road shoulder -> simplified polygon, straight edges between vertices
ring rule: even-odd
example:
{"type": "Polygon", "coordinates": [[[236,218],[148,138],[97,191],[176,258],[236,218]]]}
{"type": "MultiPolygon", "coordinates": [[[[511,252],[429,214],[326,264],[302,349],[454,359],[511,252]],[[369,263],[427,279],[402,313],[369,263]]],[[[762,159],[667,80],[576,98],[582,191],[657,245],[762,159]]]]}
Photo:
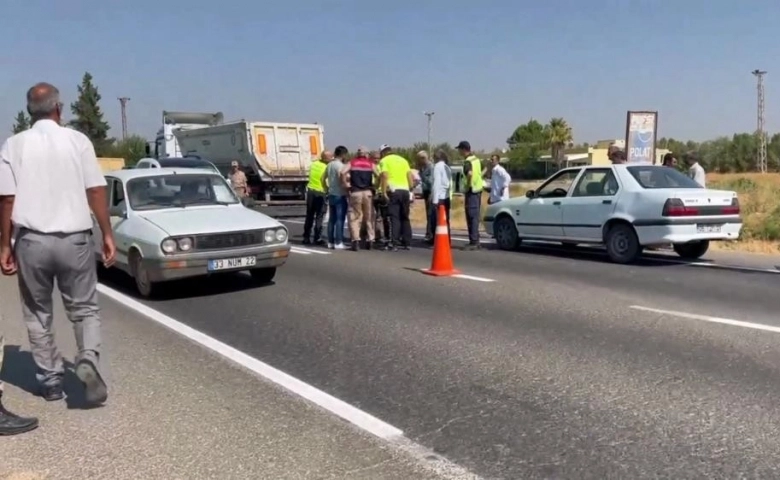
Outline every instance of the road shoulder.
{"type": "MultiPolygon", "coordinates": [[[[101,303],[104,322],[104,345],[103,372],[109,384],[110,397],[106,407],[89,410],[80,409],[80,388],[74,375],[66,378],[66,391],[72,394],[67,402],[48,403],[30,393],[34,388],[34,368],[21,318],[15,279],[0,279],[1,327],[6,339],[5,363],[2,374],[6,382],[6,405],[18,414],[39,416],[42,427],[28,434],[3,439],[0,478],[27,475],[32,478],[157,479],[213,478],[258,479],[359,479],[437,478],[403,453],[306,402],[234,366],[131,311],[104,298],[101,303]]],[[[67,359],[72,359],[75,348],[72,331],[59,301],[55,302],[57,341],[67,359]]]]}

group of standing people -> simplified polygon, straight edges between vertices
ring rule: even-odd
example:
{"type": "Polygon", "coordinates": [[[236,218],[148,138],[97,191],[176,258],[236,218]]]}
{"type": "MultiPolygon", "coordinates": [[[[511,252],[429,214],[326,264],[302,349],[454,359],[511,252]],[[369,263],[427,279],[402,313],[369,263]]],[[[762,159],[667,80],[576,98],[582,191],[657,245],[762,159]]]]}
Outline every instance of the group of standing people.
{"type": "MultiPolygon", "coordinates": [[[[327,151],[311,166],[306,197],[306,218],[304,223],[303,244],[324,244],[331,249],[340,250],[349,248],[354,250],[379,248],[388,251],[407,250],[411,247],[412,233],[410,211],[417,182],[408,160],[385,144],[371,154],[363,147],[359,147],[354,158],[347,160],[350,151],[344,146],[337,147],[333,152],[327,151]],[[328,212],[327,239],[321,238],[326,208],[328,212]],[[349,228],[349,245],[345,244],[344,228],[346,222],[349,228]]],[[[481,160],[473,153],[469,142],[461,141],[456,148],[464,160],[464,179],[462,189],[469,235],[469,243],[464,250],[480,249],[479,229],[485,175],[491,176],[489,204],[508,198],[511,179],[508,173],[500,164],[498,155],[491,157],[491,170],[483,169],[481,160]]],[[[441,206],[449,223],[452,198],[455,187],[450,160],[445,150],[437,150],[431,160],[427,151],[418,151],[416,158],[422,195],[426,213],[426,242],[432,244],[441,206]]]]}
{"type": "MultiPolygon", "coordinates": [[[[62,103],[57,88],[47,83],[39,83],[28,90],[27,109],[33,121],[31,128],[7,139],[0,148],[0,269],[5,276],[17,275],[22,312],[40,387],[39,395],[49,402],[64,399],[63,380],[65,369],[63,358],[55,343],[53,332],[53,288],[56,280],[67,316],[73,326],[78,348],[74,371],[85,387],[85,399],[92,404],[102,404],[107,400],[108,390],[99,369],[101,350],[101,324],[99,312],[94,241],[101,241],[103,265],[108,266],[114,264],[116,251],[109,217],[106,184],[91,141],[79,131],[61,126],[62,103]],[[101,232],[101,239],[93,239],[93,214],[101,232]]],[[[37,418],[16,415],[2,406],[2,383],[0,383],[0,435],[12,435],[32,430],[38,426],[37,418]]],[[[0,331],[0,367],[2,363],[3,338],[0,331]]]]}
{"type": "Polygon", "coordinates": [[[363,147],[359,148],[354,158],[348,160],[349,152],[345,146],[339,146],[333,151],[324,151],[320,159],[311,164],[306,196],[306,218],[304,224],[304,244],[327,244],[328,249],[345,250],[344,225],[349,218],[350,248],[354,251],[359,251],[363,240],[363,248],[370,249],[377,245],[386,250],[408,249],[411,244],[412,233],[409,215],[413,198],[414,178],[407,159],[393,152],[390,146],[383,144],[377,152],[370,153],[363,147]],[[323,219],[328,209],[327,242],[322,237],[323,219]]]}

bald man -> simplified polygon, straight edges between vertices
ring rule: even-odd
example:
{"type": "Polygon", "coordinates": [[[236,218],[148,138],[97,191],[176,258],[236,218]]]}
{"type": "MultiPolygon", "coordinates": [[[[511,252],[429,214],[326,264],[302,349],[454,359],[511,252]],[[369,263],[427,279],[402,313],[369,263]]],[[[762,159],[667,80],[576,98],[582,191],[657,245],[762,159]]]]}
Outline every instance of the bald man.
{"type": "Polygon", "coordinates": [[[86,401],[92,404],[103,404],[107,398],[107,387],[98,369],[101,346],[101,330],[97,291],[97,277],[92,234],[94,225],[93,214],[102,234],[102,261],[107,268],[115,261],[115,245],[109,217],[106,184],[91,141],[82,132],[60,126],[63,104],[60,100],[59,91],[51,84],[41,83],[31,87],[27,94],[27,109],[33,121],[33,127],[8,139],[0,150],[0,268],[6,276],[17,272],[23,312],[33,357],[37,367],[42,397],[50,402],[64,398],[63,387],[64,366],[62,357],[55,343],[52,329],[53,319],[52,298],[55,279],[60,292],[67,316],[73,325],[78,349],[75,372],[84,385],[86,401]],[[13,251],[11,244],[12,224],[18,229],[13,251]]]}

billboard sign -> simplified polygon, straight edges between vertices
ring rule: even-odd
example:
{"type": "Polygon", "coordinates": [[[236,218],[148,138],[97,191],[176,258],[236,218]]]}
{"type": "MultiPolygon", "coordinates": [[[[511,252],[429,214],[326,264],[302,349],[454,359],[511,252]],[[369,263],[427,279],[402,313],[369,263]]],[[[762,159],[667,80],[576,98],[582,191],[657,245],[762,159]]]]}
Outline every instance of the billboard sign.
{"type": "Polygon", "coordinates": [[[626,138],[626,153],[627,163],[636,163],[651,164],[655,163],[656,153],[657,127],[658,115],[656,111],[627,111],[626,138]]]}

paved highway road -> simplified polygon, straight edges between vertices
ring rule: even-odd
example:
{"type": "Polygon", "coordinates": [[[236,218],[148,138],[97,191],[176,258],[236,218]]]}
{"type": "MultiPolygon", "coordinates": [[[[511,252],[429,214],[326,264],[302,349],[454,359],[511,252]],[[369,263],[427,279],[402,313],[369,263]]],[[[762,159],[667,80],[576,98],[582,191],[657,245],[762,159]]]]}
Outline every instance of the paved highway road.
{"type": "MultiPolygon", "coordinates": [[[[406,252],[341,252],[295,247],[288,264],[278,273],[276,284],[256,289],[245,274],[171,284],[165,296],[144,304],[234,347],[402,430],[407,437],[484,478],[520,479],[540,478],[591,479],[622,478],[780,478],[780,416],[776,407],[780,392],[780,288],[780,276],[760,272],[695,267],[669,261],[667,257],[649,258],[632,267],[607,264],[601,255],[532,248],[518,254],[499,251],[455,252],[456,265],[466,278],[432,278],[415,271],[430,264],[430,250],[421,248],[406,252]]],[[[131,291],[130,283],[118,275],[110,275],[104,282],[121,291],[131,291]]],[[[287,219],[294,240],[300,240],[300,220],[287,219]]]]}

